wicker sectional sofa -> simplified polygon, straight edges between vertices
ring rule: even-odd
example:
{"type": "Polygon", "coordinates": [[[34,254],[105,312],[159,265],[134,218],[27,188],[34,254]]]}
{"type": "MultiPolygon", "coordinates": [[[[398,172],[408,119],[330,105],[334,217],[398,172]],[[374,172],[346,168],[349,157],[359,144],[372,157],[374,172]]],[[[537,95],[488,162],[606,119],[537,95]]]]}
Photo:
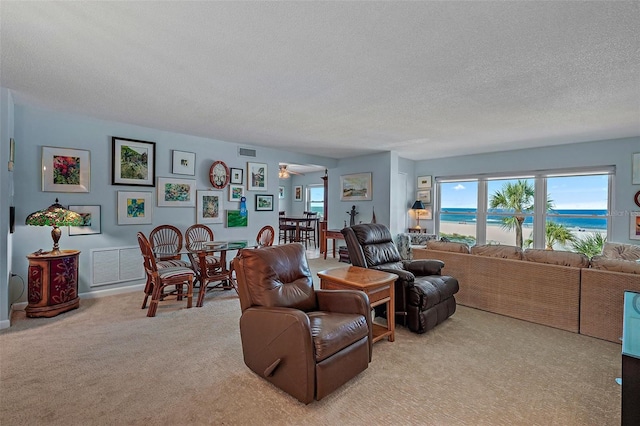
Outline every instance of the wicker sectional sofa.
{"type": "Polygon", "coordinates": [[[630,260],[606,259],[607,269],[596,269],[591,266],[602,267],[581,254],[566,252],[528,249],[524,251],[516,247],[506,246],[475,246],[470,249],[464,244],[429,240],[425,248],[411,248],[415,259],[439,259],[445,263],[442,273],[458,278],[460,289],[456,297],[459,304],[598,338],[618,343],[622,332],[622,305],[624,290],[640,291],[640,263],[630,260]],[[624,272],[616,271],[616,263],[622,264],[624,272]]]}

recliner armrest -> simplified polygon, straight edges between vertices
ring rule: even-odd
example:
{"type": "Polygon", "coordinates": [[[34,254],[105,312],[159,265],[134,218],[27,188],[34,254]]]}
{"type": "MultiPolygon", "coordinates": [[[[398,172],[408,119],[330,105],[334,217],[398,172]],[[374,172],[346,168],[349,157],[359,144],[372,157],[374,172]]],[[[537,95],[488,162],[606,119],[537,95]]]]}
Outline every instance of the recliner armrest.
{"type": "Polygon", "coordinates": [[[411,272],[407,270],[403,269],[391,268],[377,267],[373,267],[370,269],[374,269],[398,275],[399,279],[405,283],[405,285],[413,283],[415,279],[415,275],[411,272]]]}
{"type": "Polygon", "coordinates": [[[417,260],[411,260],[403,261],[403,266],[409,271],[418,276],[433,275],[441,275],[441,270],[444,266],[444,262],[434,259],[421,259],[417,260]]]}

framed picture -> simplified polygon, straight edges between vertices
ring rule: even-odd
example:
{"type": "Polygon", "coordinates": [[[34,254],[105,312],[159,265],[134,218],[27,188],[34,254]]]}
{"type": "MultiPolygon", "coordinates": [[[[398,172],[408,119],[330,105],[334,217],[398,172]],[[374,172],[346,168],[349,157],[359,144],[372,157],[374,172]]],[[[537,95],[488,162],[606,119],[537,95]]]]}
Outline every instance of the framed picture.
{"type": "Polygon", "coordinates": [[[263,163],[247,162],[247,173],[248,177],[247,184],[247,190],[263,190],[267,189],[267,183],[268,179],[267,172],[267,164],[263,163]]]}
{"type": "Polygon", "coordinates": [[[183,151],[173,150],[172,153],[172,174],[191,175],[195,175],[195,166],[196,154],[191,152],[187,152],[183,151]]]}
{"type": "Polygon", "coordinates": [[[14,167],[15,157],[15,142],[14,138],[10,138],[9,149],[9,154],[8,171],[13,171],[14,167]]]}
{"type": "Polygon", "coordinates": [[[229,193],[228,200],[234,202],[239,202],[244,195],[244,187],[241,185],[229,185],[229,193]]]}
{"type": "Polygon", "coordinates": [[[174,178],[158,177],[157,186],[157,202],[159,207],[195,207],[196,179],[184,179],[174,178]]]}
{"type": "Polygon", "coordinates": [[[148,186],[153,187],[155,182],[155,142],[149,142],[124,138],[112,137],[112,185],[148,186]]]}
{"type": "Polygon", "coordinates": [[[138,191],[118,191],[117,196],[117,217],[118,225],[128,225],[151,224],[153,213],[152,192],[138,191]]]}
{"type": "Polygon", "coordinates": [[[303,199],[303,186],[294,186],[294,201],[302,201],[303,199]]]}
{"type": "Polygon", "coordinates": [[[344,175],[340,176],[340,182],[341,192],[340,197],[341,201],[368,201],[372,200],[372,173],[363,173],[344,175]]]}
{"type": "Polygon", "coordinates": [[[284,199],[285,197],[285,187],[283,186],[279,186],[279,190],[278,193],[279,199],[284,199]]]}
{"type": "Polygon", "coordinates": [[[243,184],[243,176],[244,172],[243,169],[237,168],[231,168],[231,174],[230,183],[233,184],[243,184]]]}
{"type": "Polygon", "coordinates": [[[274,199],[273,195],[260,195],[256,194],[255,199],[255,211],[273,211],[273,203],[274,199]]]}
{"type": "Polygon", "coordinates": [[[632,184],[640,184],[640,153],[634,153],[632,159],[632,184]]]}
{"type": "Polygon", "coordinates": [[[240,210],[227,210],[227,227],[231,228],[236,227],[248,227],[248,215],[241,216],[240,210]]]}
{"type": "Polygon", "coordinates": [[[640,212],[638,211],[632,212],[634,211],[630,212],[630,234],[629,238],[635,240],[640,240],[640,212]]]}
{"type": "Polygon", "coordinates": [[[101,205],[69,205],[68,209],[81,215],[83,222],[81,226],[69,226],[69,236],[97,234],[101,233],[101,205]]]}
{"type": "Polygon", "coordinates": [[[90,192],[90,152],[86,150],[43,146],[42,149],[42,191],[49,192],[90,192]]]}
{"type": "Polygon", "coordinates": [[[431,203],[431,190],[421,190],[416,192],[416,199],[421,201],[426,205],[432,204],[431,203]]]}
{"type": "Polygon", "coordinates": [[[197,212],[196,223],[200,224],[217,223],[223,223],[223,191],[203,190],[197,190],[197,212]]]}
{"type": "Polygon", "coordinates": [[[417,188],[420,189],[424,189],[431,188],[432,186],[432,176],[421,176],[417,178],[417,188]]]}

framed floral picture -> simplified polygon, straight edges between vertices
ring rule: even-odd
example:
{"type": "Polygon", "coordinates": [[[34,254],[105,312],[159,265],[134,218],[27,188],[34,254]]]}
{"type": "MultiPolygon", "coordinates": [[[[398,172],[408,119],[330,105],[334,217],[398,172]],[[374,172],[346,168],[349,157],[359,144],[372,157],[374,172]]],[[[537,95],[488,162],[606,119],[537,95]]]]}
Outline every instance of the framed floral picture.
{"type": "Polygon", "coordinates": [[[368,172],[369,173],[363,173],[343,175],[340,177],[341,191],[340,197],[341,201],[368,201],[372,200],[372,173],[368,172]]]}
{"type": "Polygon", "coordinates": [[[227,227],[231,228],[234,227],[248,227],[248,216],[246,213],[243,217],[240,210],[227,210],[227,227]]]}
{"type": "Polygon", "coordinates": [[[155,182],[155,142],[149,142],[124,138],[112,137],[112,185],[147,186],[153,187],[155,182]]]}
{"type": "Polygon", "coordinates": [[[263,163],[247,162],[247,173],[248,177],[247,182],[247,190],[263,190],[267,189],[268,176],[267,173],[267,164],[263,163]]]}
{"type": "Polygon", "coordinates": [[[144,191],[118,191],[117,196],[117,213],[118,225],[128,225],[151,224],[153,213],[153,193],[144,191]]]}
{"type": "Polygon", "coordinates": [[[255,211],[273,211],[273,203],[274,199],[273,195],[260,195],[256,194],[255,199],[255,211]]]}
{"type": "Polygon", "coordinates": [[[228,200],[234,202],[239,202],[244,195],[244,187],[241,185],[229,185],[229,189],[228,200]]]}
{"type": "Polygon", "coordinates": [[[195,175],[195,167],[196,155],[195,153],[175,150],[172,150],[172,174],[191,175],[195,175]]]}
{"type": "Polygon", "coordinates": [[[83,223],[79,226],[69,226],[69,236],[87,235],[94,234],[101,234],[101,205],[69,205],[68,209],[81,215],[83,223]]]}
{"type": "Polygon", "coordinates": [[[196,223],[200,224],[217,223],[223,223],[223,191],[203,190],[197,190],[197,212],[196,223]]]}
{"type": "Polygon", "coordinates": [[[196,183],[196,179],[186,179],[159,177],[157,184],[157,202],[159,207],[195,207],[196,183]]]}
{"type": "Polygon", "coordinates": [[[49,192],[90,192],[90,152],[87,150],[43,146],[42,149],[42,191],[49,192]]]}

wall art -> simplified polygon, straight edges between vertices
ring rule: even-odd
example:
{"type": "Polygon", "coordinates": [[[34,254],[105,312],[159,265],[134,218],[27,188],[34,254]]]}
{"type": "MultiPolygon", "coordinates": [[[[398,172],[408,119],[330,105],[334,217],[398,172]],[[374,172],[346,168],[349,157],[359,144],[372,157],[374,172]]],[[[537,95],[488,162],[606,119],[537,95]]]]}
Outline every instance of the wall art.
{"type": "Polygon", "coordinates": [[[149,142],[124,138],[112,137],[112,185],[146,186],[153,187],[155,183],[155,142],[149,142]]]}
{"type": "Polygon", "coordinates": [[[118,191],[117,196],[117,203],[118,207],[117,214],[118,225],[128,225],[151,224],[153,213],[153,193],[144,191],[118,191]]]}
{"type": "Polygon", "coordinates": [[[159,207],[194,207],[196,203],[196,179],[183,179],[175,178],[159,177],[157,183],[157,202],[159,207]]]}
{"type": "Polygon", "coordinates": [[[303,186],[294,186],[294,201],[303,201],[303,186]]]}
{"type": "Polygon", "coordinates": [[[256,193],[255,200],[255,211],[273,211],[273,203],[274,199],[273,195],[257,195],[256,193]]]}
{"type": "Polygon", "coordinates": [[[241,185],[229,185],[229,189],[228,200],[234,202],[239,202],[244,195],[244,187],[241,185]]]}
{"type": "Polygon", "coordinates": [[[196,223],[200,224],[217,223],[223,223],[223,191],[201,190],[197,190],[197,212],[196,223]]]}
{"type": "Polygon", "coordinates": [[[248,227],[248,214],[242,215],[240,210],[227,210],[227,227],[231,228],[234,227],[248,227]]]}
{"type": "Polygon", "coordinates": [[[83,222],[81,226],[69,226],[69,236],[87,235],[94,234],[101,234],[101,205],[69,205],[68,209],[81,215],[83,222]]]}
{"type": "Polygon", "coordinates": [[[368,172],[369,173],[363,173],[343,175],[340,178],[340,182],[341,192],[340,196],[341,201],[368,201],[372,200],[372,173],[368,172]]]}
{"type": "Polygon", "coordinates": [[[263,163],[247,162],[247,190],[263,190],[267,189],[268,173],[267,164],[263,163]]]}
{"type": "Polygon", "coordinates": [[[195,170],[196,154],[191,152],[172,150],[172,174],[191,175],[195,175],[195,170]]]}
{"type": "Polygon", "coordinates": [[[49,192],[90,192],[90,152],[86,150],[52,147],[46,146],[42,148],[42,191],[49,192]]]}
{"type": "Polygon", "coordinates": [[[231,174],[230,183],[233,184],[242,184],[243,182],[243,178],[244,170],[239,168],[231,168],[231,174]]]}
{"type": "Polygon", "coordinates": [[[420,189],[427,189],[432,187],[432,176],[421,176],[417,178],[417,188],[420,189]]]}

